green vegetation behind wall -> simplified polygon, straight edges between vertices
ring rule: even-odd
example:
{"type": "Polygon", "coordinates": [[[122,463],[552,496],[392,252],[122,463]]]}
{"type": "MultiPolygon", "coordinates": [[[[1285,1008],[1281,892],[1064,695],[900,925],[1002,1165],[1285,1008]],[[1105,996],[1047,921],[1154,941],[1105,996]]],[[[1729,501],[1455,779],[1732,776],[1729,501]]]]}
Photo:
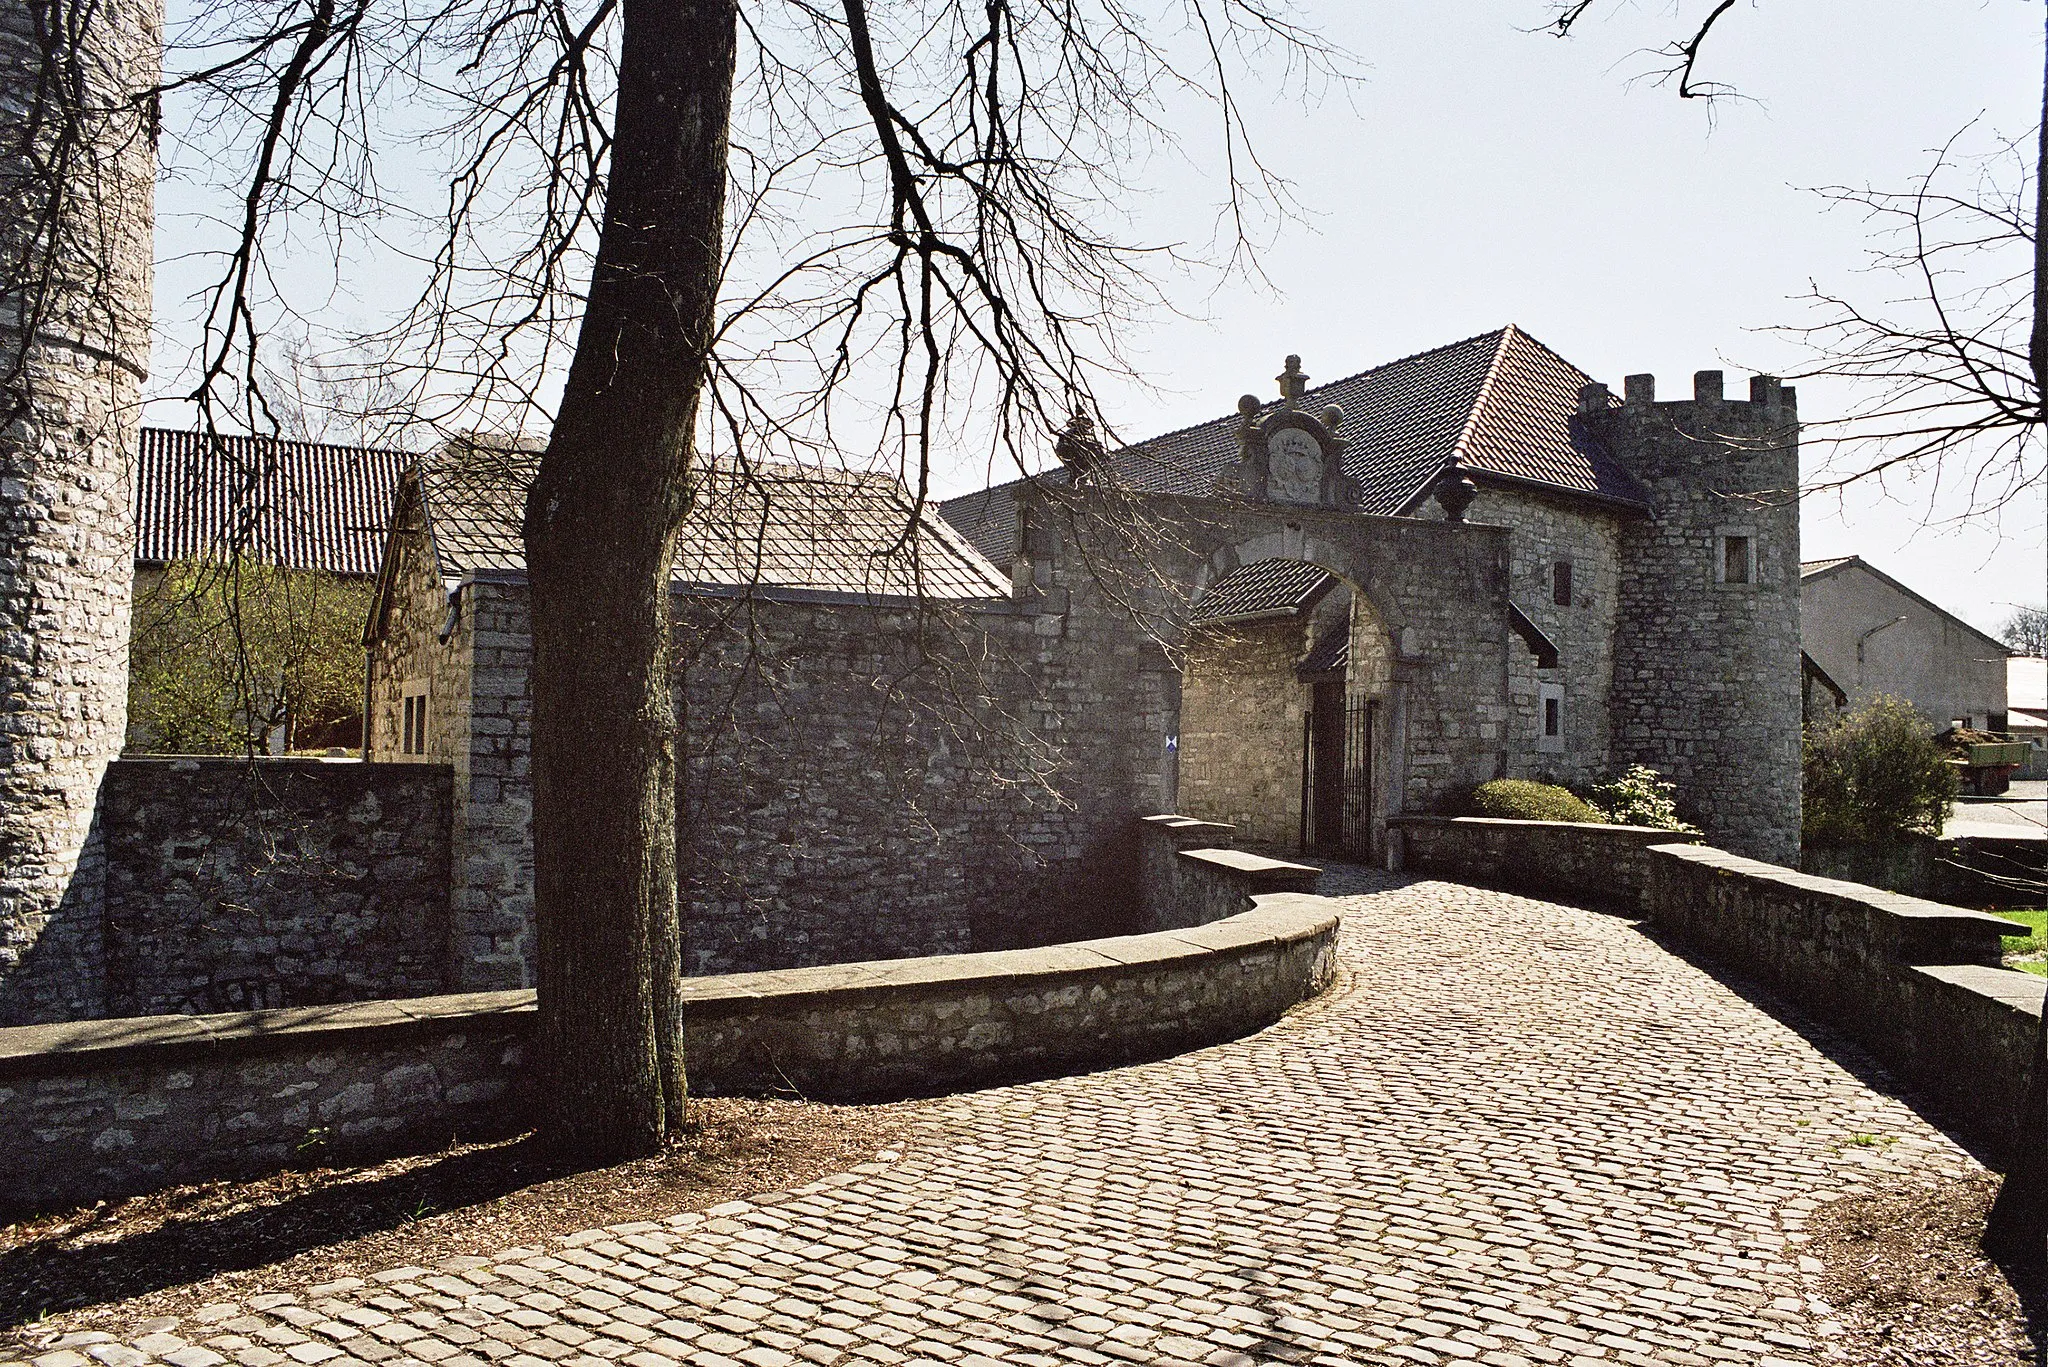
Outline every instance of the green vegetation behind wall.
{"type": "Polygon", "coordinates": [[[348,724],[361,715],[365,665],[362,632],[372,591],[370,583],[312,571],[292,571],[240,558],[174,563],[135,600],[129,691],[129,748],[182,753],[237,753],[253,750],[316,748],[345,743],[348,724]]]}

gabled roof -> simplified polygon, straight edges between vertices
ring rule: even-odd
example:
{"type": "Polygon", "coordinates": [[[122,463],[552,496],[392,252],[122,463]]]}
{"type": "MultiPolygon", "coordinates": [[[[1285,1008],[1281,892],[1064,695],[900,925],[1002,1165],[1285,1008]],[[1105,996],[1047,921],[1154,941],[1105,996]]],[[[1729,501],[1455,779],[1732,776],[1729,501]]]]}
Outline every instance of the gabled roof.
{"type": "Polygon", "coordinates": [[[1202,623],[1216,623],[1258,615],[1299,612],[1312,605],[1336,583],[1335,578],[1318,566],[1304,562],[1281,559],[1268,559],[1239,567],[1211,586],[1194,606],[1192,619],[1202,623]]]}
{"type": "MultiPolygon", "coordinates": [[[[912,596],[959,600],[1009,596],[1010,581],[928,507],[919,516],[905,487],[890,475],[762,463],[746,470],[721,462],[702,474],[697,503],[683,526],[675,563],[677,584],[702,589],[766,587],[877,596],[912,596]]],[[[432,544],[444,578],[479,572],[523,574],[526,569],[521,531],[526,492],[538,468],[539,453],[453,444],[420,461],[417,474],[432,544]]]]}
{"type": "Polygon", "coordinates": [[[1802,585],[1820,580],[1851,569],[1859,570],[1877,579],[1928,610],[1946,619],[1955,626],[1976,636],[2004,656],[2013,653],[2006,643],[1977,628],[1855,555],[1800,563],[1802,585]]]}
{"type": "Polygon", "coordinates": [[[395,492],[404,469],[416,458],[411,453],[263,437],[223,436],[143,427],[134,493],[137,562],[143,565],[243,553],[284,567],[363,576],[375,575],[395,492]]]}
{"type": "MultiPolygon", "coordinates": [[[[1298,405],[1311,414],[1334,402],[1345,414],[1338,434],[1349,442],[1344,470],[1363,485],[1362,513],[1388,515],[1409,512],[1422,501],[1445,463],[1456,459],[1472,474],[1612,503],[1648,507],[1643,487],[1611,458],[1577,418],[1580,389],[1592,379],[1516,326],[1511,325],[1309,389],[1298,405]]],[[[1233,414],[1133,444],[1107,457],[1115,478],[1134,490],[1204,496],[1239,456],[1239,417],[1233,414]]],[[[1008,556],[1015,537],[1012,483],[947,501],[942,507],[948,519],[994,559],[1008,556]]],[[[1062,471],[1038,477],[1059,482],[1062,471]]]]}

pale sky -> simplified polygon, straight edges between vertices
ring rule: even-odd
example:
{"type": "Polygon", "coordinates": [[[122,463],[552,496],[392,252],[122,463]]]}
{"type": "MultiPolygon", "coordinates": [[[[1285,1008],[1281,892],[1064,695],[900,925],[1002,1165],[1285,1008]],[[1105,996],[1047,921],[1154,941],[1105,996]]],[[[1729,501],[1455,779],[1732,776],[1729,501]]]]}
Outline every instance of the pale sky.
{"type": "MultiPolygon", "coordinates": [[[[2043,7],[2035,0],[1743,0],[1722,22],[1702,69],[1750,98],[1707,108],[1629,78],[1648,67],[1639,49],[1667,41],[1704,6],[1651,0],[1598,7],[1570,42],[1528,32],[1546,13],[1541,0],[1304,0],[1300,10],[1368,64],[1365,85],[1313,107],[1243,89],[1263,154],[1292,181],[1313,222],[1283,229],[1261,256],[1271,287],[1242,282],[1184,304],[1207,320],[1163,319],[1137,342],[1142,367],[1163,393],[1104,396],[1121,433],[1138,438],[1230,412],[1238,393],[1269,394],[1285,353],[1299,352],[1310,375],[1324,381],[1513,321],[1618,391],[1624,373],[1655,372],[1663,398],[1687,395],[1693,370],[1725,367],[1734,394],[1750,370],[1794,367],[1785,344],[1756,330],[1801,319],[1792,300],[1811,278],[1846,293],[1891,291],[1857,274],[1868,241],[1863,224],[1801,188],[1840,183],[1903,187],[1929,162],[1928,150],[1973,119],[2015,137],[2034,127],[2041,93],[2043,7]]],[[[1925,489],[1907,486],[1807,501],[1804,557],[1857,553],[1983,628],[1995,629],[2014,604],[2048,598],[2048,547],[2040,489],[2000,519],[1929,532],[1925,489]]],[[[1196,169],[1159,160],[1145,170],[1154,192],[1140,209],[1147,226],[1195,238],[1204,234],[1217,186],[1196,169]]],[[[167,263],[158,282],[166,349],[180,345],[177,296],[192,286],[190,269],[167,263]]],[[[1802,383],[1801,414],[1810,421],[1838,410],[1845,396],[1802,383]]],[[[165,187],[159,255],[169,256],[185,192],[165,187]]],[[[978,484],[972,469],[952,472],[944,493],[978,484]]],[[[1204,146],[1196,129],[1187,146],[1198,167],[1204,146]]],[[[176,408],[160,405],[151,420],[177,422],[176,408]]]]}
{"type": "MultiPolygon", "coordinates": [[[[1732,395],[1752,370],[1792,368],[1787,346],[1754,330],[1797,320],[1806,280],[1886,294],[1890,285],[1856,275],[1868,240],[1858,219],[1824,207],[1802,187],[1844,183],[1904,187],[1929,161],[1926,151],[1975,117],[2016,137],[2034,127],[2041,94],[2043,6],[2024,0],[1745,0],[1720,23],[1704,69],[1755,100],[1704,107],[1628,78],[1649,65],[1636,53],[1682,29],[1667,3],[1612,4],[1569,42],[1528,32],[1541,7],[1518,0],[1443,3],[1319,5],[1328,32],[1370,62],[1369,82],[1346,105],[1272,110],[1261,141],[1319,215],[1312,230],[1287,233],[1263,257],[1277,294],[1241,287],[1207,303],[1213,326],[1179,323],[1156,330],[1145,365],[1183,395],[1127,426],[1149,433],[1224,414],[1243,391],[1268,396],[1285,353],[1322,381],[1513,321],[1618,392],[1625,373],[1656,373],[1662,398],[1687,397],[1694,370],[1725,367],[1732,395]]],[[[1857,553],[1983,628],[1996,629],[2015,601],[2043,602],[2048,570],[2041,491],[1999,520],[1936,533],[1922,529],[1924,501],[1907,487],[1808,500],[1803,519],[1804,558],[1857,553]]],[[[1845,398],[1811,382],[1801,386],[1801,416],[1821,419],[1845,398]]]]}

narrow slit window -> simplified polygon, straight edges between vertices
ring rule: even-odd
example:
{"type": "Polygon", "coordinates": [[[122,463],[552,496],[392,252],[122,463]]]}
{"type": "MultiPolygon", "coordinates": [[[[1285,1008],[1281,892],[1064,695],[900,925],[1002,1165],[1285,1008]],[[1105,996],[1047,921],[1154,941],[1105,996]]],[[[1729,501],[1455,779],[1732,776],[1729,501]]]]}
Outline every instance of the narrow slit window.
{"type": "Polygon", "coordinates": [[[1537,749],[1549,753],[1562,753],[1565,749],[1562,711],[1565,691],[1561,684],[1547,682],[1538,684],[1537,749]]]}
{"type": "Polygon", "coordinates": [[[1728,535],[1723,538],[1722,581],[1731,584],[1750,584],[1753,578],[1752,539],[1746,535],[1728,535]]]}
{"type": "Polygon", "coordinates": [[[403,697],[402,742],[402,753],[408,755],[422,755],[426,753],[427,698],[423,693],[403,697]]]}
{"type": "Polygon", "coordinates": [[[1561,560],[1554,563],[1552,570],[1552,596],[1554,605],[1566,607],[1571,606],[1573,599],[1573,590],[1572,563],[1567,560],[1561,560]]]}

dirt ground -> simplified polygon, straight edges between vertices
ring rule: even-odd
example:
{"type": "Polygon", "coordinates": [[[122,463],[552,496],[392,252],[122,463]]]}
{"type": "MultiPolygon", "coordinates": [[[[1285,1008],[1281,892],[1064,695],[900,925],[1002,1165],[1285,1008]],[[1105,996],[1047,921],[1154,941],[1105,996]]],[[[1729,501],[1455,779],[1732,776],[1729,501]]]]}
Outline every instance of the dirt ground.
{"type": "Polygon", "coordinates": [[[554,1170],[529,1138],[474,1144],[368,1166],[288,1172],[249,1182],[196,1185],[0,1226],[0,1359],[33,1353],[64,1333],[105,1327],[129,1337],[141,1322],[263,1292],[287,1291],[393,1266],[516,1247],[541,1248],[560,1236],[603,1225],[649,1220],[802,1184],[870,1159],[899,1140],[917,1103],[856,1107],[777,1101],[692,1099],[687,1139],[665,1155],[608,1169],[566,1174],[554,1170]]]}
{"type": "Polygon", "coordinates": [[[2001,1268],[1984,1257],[1977,1241],[1998,1182],[1994,1176],[1985,1176],[1845,1197],[1816,1213],[1806,1254],[1820,1263],[1816,1288],[1835,1316],[1840,1332],[1826,1339],[1825,1360],[1867,1367],[2011,1367],[2017,1363],[2048,1364],[2048,1289],[2040,1269],[2001,1268]]]}

